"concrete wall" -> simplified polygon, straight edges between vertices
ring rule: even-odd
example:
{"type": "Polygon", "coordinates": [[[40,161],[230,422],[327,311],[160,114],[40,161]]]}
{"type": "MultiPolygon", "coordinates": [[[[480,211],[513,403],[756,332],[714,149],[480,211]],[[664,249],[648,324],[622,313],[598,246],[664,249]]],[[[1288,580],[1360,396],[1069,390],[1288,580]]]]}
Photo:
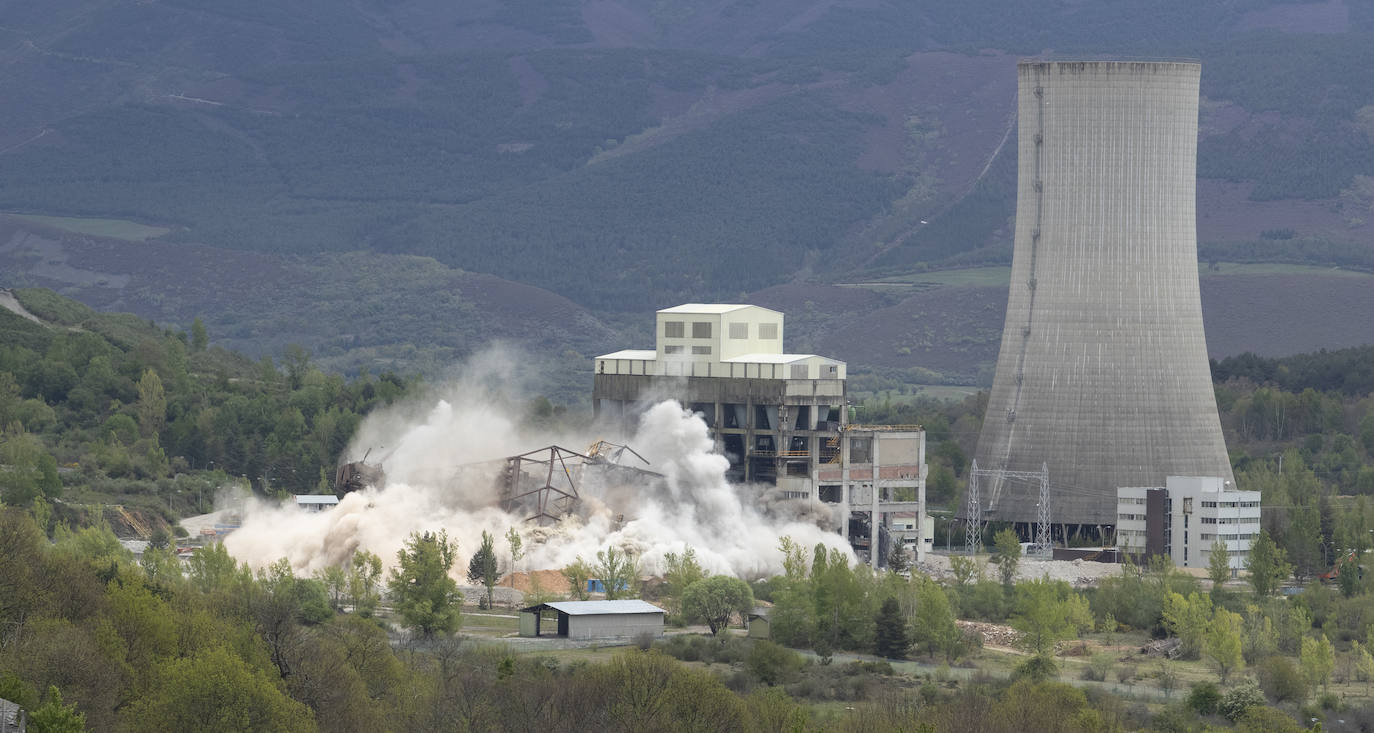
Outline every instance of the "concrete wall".
{"type": "MultiPolygon", "coordinates": [[[[1196,154],[1200,67],[1192,63],[1100,62],[1025,62],[1019,65],[1018,191],[1013,263],[1007,313],[996,372],[976,456],[979,468],[1036,471],[1047,462],[1055,523],[1113,524],[1116,513],[1116,486],[1161,486],[1168,475],[1210,475],[1233,479],[1217,413],[1205,348],[1198,283],[1195,225],[1196,154]]],[[[980,484],[984,520],[1034,522],[1039,491],[1034,481],[980,484]]]]}
{"type": "Polygon", "coordinates": [[[783,354],[783,313],[756,306],[746,306],[722,311],[713,309],[694,312],[671,309],[656,312],[656,352],[658,358],[672,357],[715,362],[748,354],[783,354]],[[701,328],[709,331],[709,335],[699,337],[694,324],[708,324],[701,328]],[[694,353],[693,347],[710,350],[705,353],[694,353]],[[678,347],[678,353],[670,353],[668,347],[678,347]],[[677,333],[679,327],[682,335],[668,335],[677,333]]]}
{"type": "Polygon", "coordinates": [[[661,613],[643,613],[637,614],[570,615],[568,637],[572,639],[588,640],[593,639],[632,639],[641,634],[647,632],[655,638],[662,637],[665,616],[661,613]]]}

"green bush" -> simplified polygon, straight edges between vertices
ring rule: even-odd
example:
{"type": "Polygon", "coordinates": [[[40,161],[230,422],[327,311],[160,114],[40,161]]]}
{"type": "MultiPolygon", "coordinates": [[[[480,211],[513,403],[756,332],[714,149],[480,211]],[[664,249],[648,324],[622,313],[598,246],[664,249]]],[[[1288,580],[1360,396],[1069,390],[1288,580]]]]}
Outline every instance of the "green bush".
{"type": "Polygon", "coordinates": [[[1211,715],[1216,714],[1221,703],[1221,694],[1217,685],[1210,681],[1204,681],[1193,685],[1185,702],[1188,707],[1200,715],[1211,715]]]}
{"type": "Polygon", "coordinates": [[[793,680],[804,664],[800,654],[768,641],[760,640],[754,642],[745,660],[746,668],[757,681],[766,685],[777,685],[793,680]]]}
{"type": "Polygon", "coordinates": [[[1306,682],[1297,666],[1287,657],[1275,655],[1267,658],[1258,665],[1256,670],[1260,688],[1271,699],[1276,702],[1300,702],[1306,697],[1306,682]]]}

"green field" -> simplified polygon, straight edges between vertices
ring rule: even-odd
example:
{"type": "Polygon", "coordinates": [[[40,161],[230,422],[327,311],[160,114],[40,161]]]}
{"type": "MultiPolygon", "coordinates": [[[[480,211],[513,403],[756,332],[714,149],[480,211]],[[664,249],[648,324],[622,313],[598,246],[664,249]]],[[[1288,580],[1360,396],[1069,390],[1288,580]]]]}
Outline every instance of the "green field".
{"type": "Polygon", "coordinates": [[[22,214],[6,214],[11,218],[21,221],[55,228],[74,233],[131,241],[142,241],[162,236],[168,233],[171,229],[146,225],[126,220],[93,218],[66,217],[22,214]]]}

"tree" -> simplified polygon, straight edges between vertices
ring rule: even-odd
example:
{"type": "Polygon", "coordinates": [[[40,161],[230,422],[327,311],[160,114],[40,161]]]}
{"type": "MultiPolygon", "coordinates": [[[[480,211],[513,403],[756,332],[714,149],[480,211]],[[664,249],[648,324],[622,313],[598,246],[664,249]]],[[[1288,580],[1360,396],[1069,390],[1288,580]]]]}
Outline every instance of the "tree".
{"type": "Polygon", "coordinates": [[[607,599],[612,600],[628,595],[632,595],[638,582],[638,565],[635,557],[632,553],[609,546],[606,550],[598,551],[595,569],[604,585],[607,599]]]}
{"type": "Polygon", "coordinates": [[[948,661],[954,661],[963,651],[963,635],[956,623],[949,599],[944,590],[933,580],[926,576],[912,582],[918,582],[916,610],[912,620],[913,640],[916,644],[924,645],[932,657],[938,652],[943,653],[948,661]]]}
{"type": "Polygon", "coordinates": [[[743,620],[752,609],[754,601],[752,590],[743,580],[730,576],[717,575],[697,581],[685,589],[682,596],[682,611],[690,619],[700,619],[705,621],[714,635],[726,627],[732,614],[739,614],[743,620]]]}
{"type": "Polygon", "coordinates": [[[380,599],[379,589],[382,573],[382,566],[380,556],[365,550],[359,550],[354,553],[348,571],[347,584],[350,602],[353,612],[365,617],[371,617],[380,599]]]}
{"type": "Polygon", "coordinates": [[[226,588],[235,575],[237,563],[228,553],[222,543],[212,543],[193,550],[189,560],[190,576],[193,586],[202,592],[207,593],[226,588]]]}
{"type": "Polygon", "coordinates": [[[397,555],[399,566],[391,570],[388,587],[394,603],[406,626],[426,637],[454,632],[459,626],[462,596],[449,572],[453,565],[456,545],[450,543],[445,530],[437,533],[413,533],[397,555]]]}
{"type": "Polygon", "coordinates": [[[1331,675],[1334,670],[1334,647],[1324,634],[1317,638],[1303,638],[1302,643],[1300,662],[1304,676],[1314,693],[1318,687],[1325,689],[1329,683],[1331,675]]]}
{"type": "Polygon", "coordinates": [[[513,525],[508,530],[505,536],[511,555],[511,565],[510,569],[513,573],[517,568],[517,564],[524,554],[523,541],[520,534],[513,525]]]}
{"type": "Polygon", "coordinates": [[[1201,652],[1212,616],[1213,605],[1209,596],[1192,593],[1186,598],[1177,593],[1170,593],[1166,599],[1162,617],[1166,629],[1180,640],[1180,655],[1187,659],[1196,659],[1201,652]]]}
{"type": "Polygon", "coordinates": [[[1367,648],[1356,641],[1354,644],[1355,667],[1358,679],[1367,683],[1367,694],[1370,688],[1370,683],[1374,681],[1374,655],[1371,655],[1367,648]]]}
{"type": "Polygon", "coordinates": [[[994,552],[990,561],[997,565],[1003,587],[1010,591],[1013,586],[1017,568],[1021,555],[1021,546],[1018,538],[1014,531],[1008,528],[1000,531],[994,536],[994,552]]]}
{"type": "Polygon", "coordinates": [[[491,608],[494,587],[499,577],[498,563],[494,546],[494,538],[487,531],[483,530],[479,549],[472,557],[469,563],[467,576],[469,581],[484,586],[487,594],[481,604],[482,608],[491,608]]]}
{"type": "Polygon", "coordinates": [[[888,558],[888,570],[897,573],[901,573],[907,570],[909,566],[909,558],[904,546],[901,542],[893,542],[891,551],[888,558]]]}
{"type": "Polygon", "coordinates": [[[145,369],[138,385],[138,395],[137,410],[139,430],[144,437],[149,437],[160,432],[166,420],[167,402],[165,391],[162,382],[157,373],[151,369],[145,369]]]}
{"type": "Polygon", "coordinates": [[[1092,616],[1085,599],[1074,592],[1065,582],[1042,579],[1018,584],[1017,613],[1011,624],[1022,633],[1021,644],[1032,655],[1052,664],[1051,654],[1057,641],[1075,637],[1082,628],[1091,628],[1092,616]]]}
{"type": "Polygon", "coordinates": [[[208,344],[208,334],[205,326],[200,317],[195,317],[191,327],[191,347],[194,352],[204,351],[208,344]]]}
{"type": "Polygon", "coordinates": [[[64,705],[63,697],[57,687],[49,685],[47,700],[30,714],[28,729],[34,733],[83,733],[86,729],[86,714],[77,712],[75,703],[64,705]]]}
{"type": "Polygon", "coordinates": [[[589,564],[580,555],[575,558],[574,562],[561,569],[561,573],[570,585],[572,591],[579,600],[587,600],[589,596],[588,584],[593,572],[589,564]]]}
{"type": "Polygon", "coordinates": [[[1216,608],[1208,627],[1203,644],[1204,654],[1216,664],[1223,685],[1227,681],[1230,673],[1243,666],[1241,633],[1242,621],[1240,615],[1223,608],[1216,608]]]}
{"type": "Polygon", "coordinates": [[[1257,596],[1267,596],[1276,591],[1281,583],[1291,572],[1291,566],[1288,565],[1285,551],[1275,545],[1267,530],[1262,530],[1252,543],[1247,564],[1249,575],[1249,581],[1257,596]]]}
{"type": "Polygon", "coordinates": [[[706,577],[706,573],[699,563],[693,548],[687,547],[681,555],[673,552],[666,553],[664,560],[665,565],[664,578],[664,596],[670,600],[670,606],[677,606],[671,610],[681,610],[681,601],[685,589],[706,577]]]}
{"type": "Polygon", "coordinates": [[[1212,544],[1209,555],[1209,576],[1212,582],[1212,594],[1213,600],[1219,600],[1223,592],[1223,585],[1230,577],[1229,553],[1226,543],[1220,539],[1216,539],[1212,544]]]}
{"type": "Polygon", "coordinates": [[[956,555],[949,557],[953,577],[956,586],[966,586],[976,578],[982,578],[981,568],[972,558],[956,555]]]}
{"type": "Polygon", "coordinates": [[[1246,663],[1253,664],[1276,653],[1278,649],[1278,635],[1274,627],[1272,619],[1257,606],[1249,603],[1245,610],[1245,623],[1243,629],[1242,645],[1243,657],[1246,663]]]}
{"type": "Polygon", "coordinates": [[[165,659],[153,667],[153,681],[146,693],[135,698],[126,710],[125,719],[131,724],[128,729],[201,731],[207,733],[235,733],[253,731],[310,731],[316,728],[308,707],[285,695],[265,670],[250,666],[223,646],[215,646],[189,657],[165,659]]]}
{"type": "Polygon", "coordinates": [[[875,650],[877,655],[888,658],[897,659],[905,658],[906,652],[910,645],[905,628],[905,620],[902,616],[898,602],[895,598],[889,597],[883,603],[875,618],[875,650]]]}

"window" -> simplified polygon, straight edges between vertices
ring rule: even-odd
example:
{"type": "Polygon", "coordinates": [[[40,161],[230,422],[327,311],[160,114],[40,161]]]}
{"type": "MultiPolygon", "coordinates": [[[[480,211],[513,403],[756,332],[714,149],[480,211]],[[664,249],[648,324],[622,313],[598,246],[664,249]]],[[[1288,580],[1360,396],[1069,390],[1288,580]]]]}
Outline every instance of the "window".
{"type": "Polygon", "coordinates": [[[683,353],[683,346],[679,345],[664,345],[664,354],[679,354],[683,353]]]}
{"type": "Polygon", "coordinates": [[[671,338],[683,338],[685,335],[685,324],[681,321],[665,321],[664,324],[665,329],[664,336],[671,338]]]}
{"type": "Polygon", "coordinates": [[[759,325],[759,338],[763,340],[776,340],[778,337],[778,324],[774,323],[764,323],[759,325]]]}
{"type": "Polygon", "coordinates": [[[692,346],[692,354],[697,355],[709,355],[713,352],[711,346],[692,346]]]}
{"type": "Polygon", "coordinates": [[[1205,508],[1217,508],[1217,501],[1207,501],[1205,500],[1201,502],[1201,506],[1205,508]]]}
{"type": "Polygon", "coordinates": [[[692,338],[711,338],[712,335],[711,322],[692,322],[692,338]]]}
{"type": "Polygon", "coordinates": [[[728,335],[730,339],[748,339],[748,323],[731,323],[729,326],[728,335]]]}
{"type": "Polygon", "coordinates": [[[824,369],[825,376],[831,378],[838,378],[838,367],[834,365],[826,365],[824,369]]]}

